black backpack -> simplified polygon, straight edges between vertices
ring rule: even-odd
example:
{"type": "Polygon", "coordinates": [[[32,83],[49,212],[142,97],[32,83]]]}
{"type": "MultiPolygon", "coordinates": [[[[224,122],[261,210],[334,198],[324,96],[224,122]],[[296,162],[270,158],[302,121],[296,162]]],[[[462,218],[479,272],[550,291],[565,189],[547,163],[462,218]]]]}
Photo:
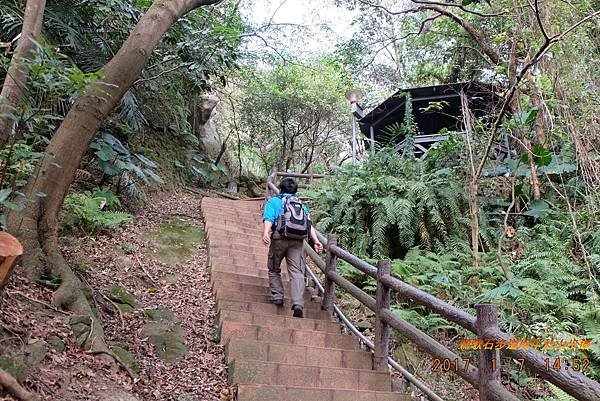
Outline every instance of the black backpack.
{"type": "Polygon", "coordinates": [[[281,197],[283,204],[283,213],[278,218],[276,224],[276,230],[283,238],[298,239],[306,239],[310,236],[311,224],[309,218],[303,207],[301,200],[295,196],[291,195],[286,197],[281,197]]]}

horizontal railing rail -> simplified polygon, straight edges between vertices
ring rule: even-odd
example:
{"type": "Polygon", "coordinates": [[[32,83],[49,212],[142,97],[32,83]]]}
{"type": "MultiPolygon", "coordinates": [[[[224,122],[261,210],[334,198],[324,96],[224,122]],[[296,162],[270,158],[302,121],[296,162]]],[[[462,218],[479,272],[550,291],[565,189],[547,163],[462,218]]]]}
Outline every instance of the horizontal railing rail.
{"type": "MultiPolygon", "coordinates": [[[[390,307],[391,291],[395,291],[405,302],[421,305],[473,333],[481,340],[507,344],[511,341],[511,337],[498,328],[496,306],[489,304],[476,305],[477,316],[447,303],[391,275],[388,261],[380,261],[377,267],[366,262],[349,252],[337,246],[337,238],[333,235],[327,238],[317,230],[317,236],[327,250],[326,261],[322,260],[314,251],[307,251],[308,255],[325,275],[322,309],[334,314],[337,308],[334,304],[336,285],[350,294],[368,308],[376,313],[375,339],[373,346],[375,370],[387,370],[389,361],[389,329],[393,328],[409,340],[419,349],[441,360],[462,361],[466,359],[461,357],[425,333],[394,314],[390,307]],[[338,257],[364,273],[377,280],[377,291],[375,299],[343,277],[336,271],[338,257]]],[[[511,349],[507,347],[501,351],[510,357],[521,361],[531,371],[581,401],[600,401],[600,384],[575,369],[554,369],[548,361],[557,359],[534,349],[511,349]]],[[[496,349],[480,349],[477,367],[465,362],[464,368],[450,370],[478,389],[481,401],[517,401],[517,397],[502,385],[500,378],[500,351],[496,349]]],[[[277,177],[293,177],[292,173],[274,173],[267,178],[267,198],[280,192],[273,182],[277,177]]]]}
{"type": "MultiPolygon", "coordinates": [[[[388,362],[396,371],[400,372],[407,381],[411,383],[425,394],[431,401],[444,401],[441,397],[436,394],[426,385],[409,372],[390,356],[388,356],[388,362]]],[[[364,345],[371,350],[375,349],[374,343],[370,340],[349,320],[338,306],[334,304],[333,307],[335,315],[353,335],[357,336],[364,345]]],[[[305,241],[304,246],[305,251],[320,269],[323,270],[325,266],[325,263],[312,248],[305,241]]],[[[315,285],[319,291],[319,295],[323,295],[325,291],[318,278],[308,264],[305,264],[307,273],[310,279],[315,285]]]]}

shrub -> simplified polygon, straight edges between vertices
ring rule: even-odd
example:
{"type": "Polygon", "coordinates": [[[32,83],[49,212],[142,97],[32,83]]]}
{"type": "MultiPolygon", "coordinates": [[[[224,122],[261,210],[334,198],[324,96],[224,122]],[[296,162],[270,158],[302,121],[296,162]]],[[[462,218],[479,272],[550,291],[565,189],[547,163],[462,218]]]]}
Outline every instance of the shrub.
{"type": "Polygon", "coordinates": [[[103,230],[115,230],[122,224],[126,222],[132,221],[132,217],[129,213],[118,211],[108,210],[109,208],[120,205],[119,197],[105,188],[101,189],[97,188],[95,190],[71,194],[66,197],[63,207],[65,213],[62,219],[62,226],[63,230],[75,231],[79,230],[91,234],[103,230]]]}

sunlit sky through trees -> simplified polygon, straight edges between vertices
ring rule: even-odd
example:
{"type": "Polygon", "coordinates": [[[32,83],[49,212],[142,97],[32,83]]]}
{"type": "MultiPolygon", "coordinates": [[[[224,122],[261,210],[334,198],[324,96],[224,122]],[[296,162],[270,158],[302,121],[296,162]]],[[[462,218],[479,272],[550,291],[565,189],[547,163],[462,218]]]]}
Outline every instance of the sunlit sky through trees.
{"type": "Polygon", "coordinates": [[[355,32],[352,21],[357,14],[355,11],[342,6],[336,6],[335,1],[311,0],[302,1],[296,0],[257,0],[246,5],[243,11],[256,26],[266,25],[270,22],[277,24],[287,24],[281,27],[281,34],[268,34],[269,38],[282,45],[286,52],[292,55],[314,55],[331,51],[337,42],[350,39],[355,32]],[[303,28],[303,35],[293,34],[296,30],[293,24],[303,28]]]}

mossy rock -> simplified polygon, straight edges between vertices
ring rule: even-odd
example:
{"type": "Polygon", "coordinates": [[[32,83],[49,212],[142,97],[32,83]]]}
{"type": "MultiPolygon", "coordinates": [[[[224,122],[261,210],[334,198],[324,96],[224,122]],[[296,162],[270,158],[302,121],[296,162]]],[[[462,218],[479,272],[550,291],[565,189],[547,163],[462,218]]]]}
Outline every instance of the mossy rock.
{"type": "Polygon", "coordinates": [[[70,318],[69,323],[75,335],[76,339],[76,343],[78,347],[86,349],[89,348],[89,340],[92,321],[91,317],[88,315],[75,315],[70,318]]]}
{"type": "Polygon", "coordinates": [[[176,314],[168,309],[164,308],[158,308],[154,309],[149,309],[145,311],[146,316],[151,320],[155,322],[171,322],[175,323],[179,320],[176,314]]]}
{"type": "Polygon", "coordinates": [[[175,284],[183,277],[182,274],[178,273],[173,273],[175,274],[169,274],[165,275],[162,279],[165,283],[170,284],[175,284]]]}
{"type": "Polygon", "coordinates": [[[150,241],[152,245],[153,252],[148,253],[148,256],[166,264],[174,265],[185,261],[196,254],[196,245],[205,241],[205,233],[201,230],[191,226],[185,222],[185,220],[179,218],[175,218],[161,225],[157,230],[144,234],[143,238],[150,241]]]}
{"type": "Polygon", "coordinates": [[[115,303],[128,305],[135,309],[136,304],[134,296],[124,288],[119,286],[113,286],[109,291],[108,298],[115,302],[115,303]]]}
{"type": "Polygon", "coordinates": [[[63,352],[67,349],[65,344],[58,336],[54,335],[50,335],[47,339],[48,344],[55,350],[58,352],[63,352]]]}
{"type": "Polygon", "coordinates": [[[139,363],[138,363],[133,354],[128,351],[120,346],[113,346],[112,349],[113,353],[128,367],[135,373],[139,373],[140,369],[139,363]]]}
{"type": "Polygon", "coordinates": [[[15,378],[18,382],[22,383],[26,378],[28,374],[28,369],[22,358],[16,357],[17,358],[1,357],[0,355],[0,368],[2,369],[15,378]]]}
{"type": "Polygon", "coordinates": [[[25,348],[25,362],[28,367],[36,367],[45,359],[48,349],[48,344],[43,340],[39,340],[29,344],[25,348]]]}
{"type": "Polygon", "coordinates": [[[171,323],[166,323],[152,322],[147,324],[143,327],[142,334],[143,336],[148,338],[151,344],[153,344],[159,358],[165,362],[170,363],[175,363],[181,360],[187,354],[188,350],[184,343],[183,339],[185,331],[181,326],[171,323]]]}
{"type": "Polygon", "coordinates": [[[124,314],[130,313],[134,311],[134,308],[127,304],[123,304],[117,303],[117,306],[123,315],[124,314]]]}

